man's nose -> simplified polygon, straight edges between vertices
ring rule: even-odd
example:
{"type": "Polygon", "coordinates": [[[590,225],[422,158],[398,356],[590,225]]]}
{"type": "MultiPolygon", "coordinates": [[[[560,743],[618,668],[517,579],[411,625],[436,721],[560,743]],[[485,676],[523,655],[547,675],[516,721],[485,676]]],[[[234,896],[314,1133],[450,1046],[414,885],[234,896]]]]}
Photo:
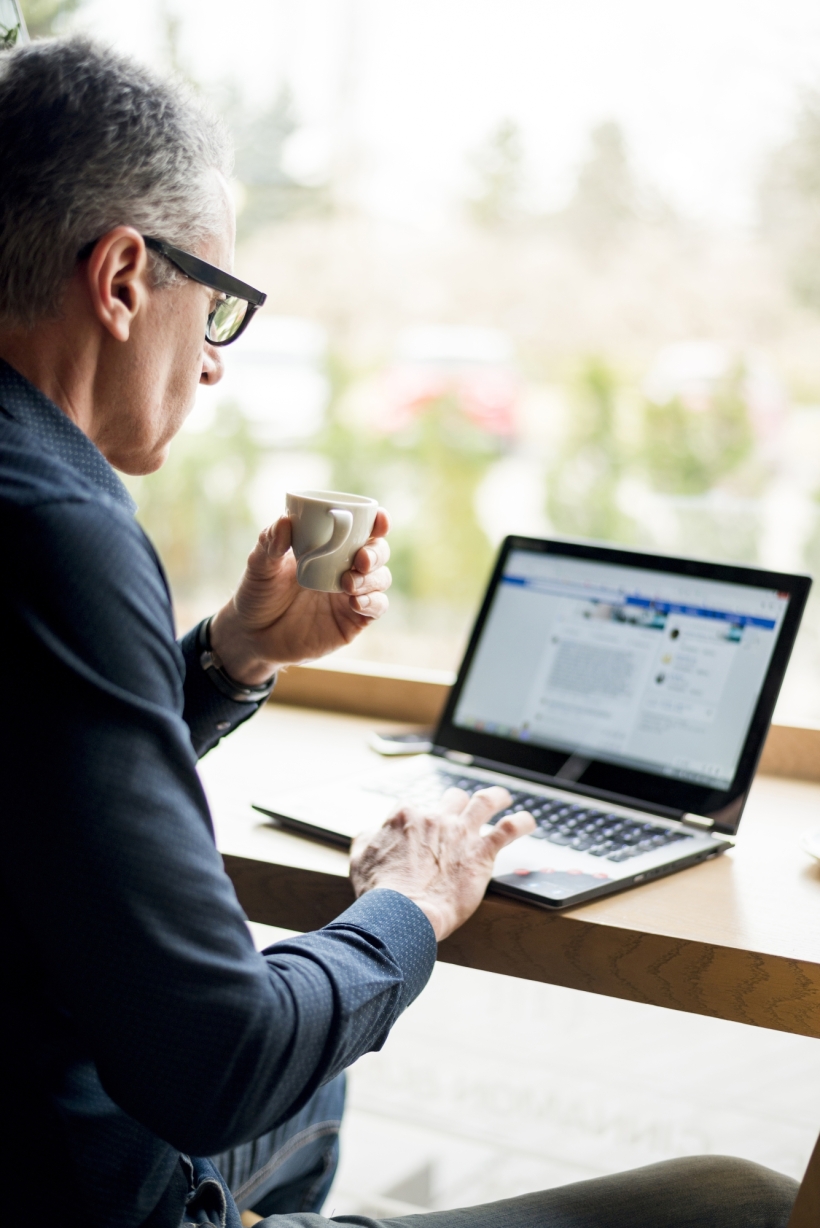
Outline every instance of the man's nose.
{"type": "Polygon", "coordinates": [[[208,385],[214,385],[222,379],[224,372],[224,363],[220,349],[206,343],[204,347],[202,368],[200,383],[208,385]]]}

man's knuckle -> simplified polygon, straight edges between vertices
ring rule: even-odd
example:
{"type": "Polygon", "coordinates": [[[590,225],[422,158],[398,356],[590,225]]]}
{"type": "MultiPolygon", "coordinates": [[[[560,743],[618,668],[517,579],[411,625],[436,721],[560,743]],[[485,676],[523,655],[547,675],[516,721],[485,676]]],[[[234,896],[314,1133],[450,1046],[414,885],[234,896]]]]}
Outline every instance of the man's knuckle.
{"type": "Polygon", "coordinates": [[[497,798],[488,792],[481,792],[473,795],[473,801],[475,808],[479,810],[483,813],[492,814],[496,812],[501,808],[501,804],[497,798]]]}

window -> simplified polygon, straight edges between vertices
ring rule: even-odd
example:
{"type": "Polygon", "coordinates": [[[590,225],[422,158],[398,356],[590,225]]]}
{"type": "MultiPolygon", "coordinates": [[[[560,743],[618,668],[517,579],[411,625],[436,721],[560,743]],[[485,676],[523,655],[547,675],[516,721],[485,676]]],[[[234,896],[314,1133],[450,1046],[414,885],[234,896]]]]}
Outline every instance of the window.
{"type": "MultiPolygon", "coordinates": [[[[130,10],[113,0],[93,0],[62,18],[195,81],[232,126],[237,142],[238,274],[268,292],[268,304],[227,357],[228,375],[217,390],[204,389],[164,471],[137,484],[141,514],[168,564],[182,625],[212,608],[233,585],[258,527],[281,512],[286,487],[326,485],[378,495],[393,514],[394,593],[391,613],[352,650],[382,661],[455,666],[498,542],[506,532],[583,535],[666,551],[812,572],[820,556],[820,13],[811,0],[692,0],[687,5],[585,0],[572,6],[493,0],[238,0],[228,9],[209,0],[169,0],[135,29],[130,10]]],[[[812,598],[781,705],[781,718],[820,718],[820,598],[812,598]]]]}

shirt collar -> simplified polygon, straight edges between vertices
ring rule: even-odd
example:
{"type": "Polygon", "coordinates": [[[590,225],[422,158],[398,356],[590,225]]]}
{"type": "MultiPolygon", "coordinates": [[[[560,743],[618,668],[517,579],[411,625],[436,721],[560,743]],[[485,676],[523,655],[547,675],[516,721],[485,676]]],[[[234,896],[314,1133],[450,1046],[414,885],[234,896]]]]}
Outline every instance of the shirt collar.
{"type": "Polygon", "coordinates": [[[136,504],[115,471],[93,443],[49,398],[6,362],[0,358],[0,411],[32,434],[64,463],[68,464],[92,484],[132,514],[136,511],[136,504]]]}

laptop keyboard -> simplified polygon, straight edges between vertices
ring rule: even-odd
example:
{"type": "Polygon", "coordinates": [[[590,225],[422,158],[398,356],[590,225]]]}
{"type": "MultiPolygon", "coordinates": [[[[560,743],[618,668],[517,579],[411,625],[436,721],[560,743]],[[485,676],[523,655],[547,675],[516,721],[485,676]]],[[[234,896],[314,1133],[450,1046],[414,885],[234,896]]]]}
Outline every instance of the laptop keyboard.
{"type": "MultiPolygon", "coordinates": [[[[537,824],[533,837],[614,862],[621,862],[687,838],[688,833],[661,827],[650,821],[646,822],[560,798],[548,798],[510,789],[512,804],[490,821],[494,824],[507,815],[525,810],[531,813],[537,824]]],[[[435,804],[448,787],[458,787],[471,794],[488,786],[488,782],[462,776],[455,772],[437,769],[415,780],[406,791],[401,791],[401,800],[419,806],[435,804]]]]}

